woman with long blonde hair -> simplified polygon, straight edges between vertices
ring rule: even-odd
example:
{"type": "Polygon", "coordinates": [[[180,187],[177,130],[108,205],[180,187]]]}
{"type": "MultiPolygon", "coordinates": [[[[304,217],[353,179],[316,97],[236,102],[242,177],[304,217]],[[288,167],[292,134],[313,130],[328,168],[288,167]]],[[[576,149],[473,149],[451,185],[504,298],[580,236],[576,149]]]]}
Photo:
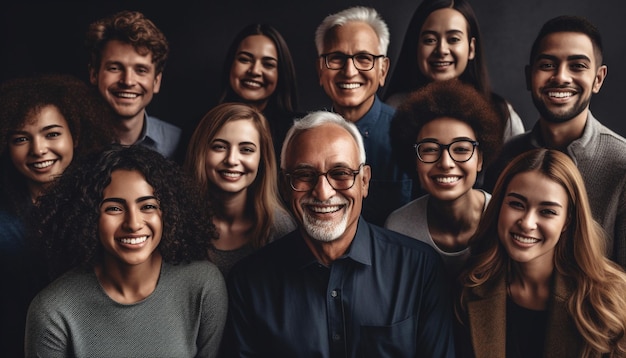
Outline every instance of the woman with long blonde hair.
{"type": "Polygon", "coordinates": [[[190,141],[184,166],[196,179],[202,188],[202,194],[212,205],[215,212],[213,220],[219,232],[219,240],[214,240],[209,255],[226,276],[232,266],[240,259],[271,241],[295,229],[295,222],[284,206],[278,192],[276,161],[271,133],[267,121],[261,112],[250,106],[238,103],[223,103],[213,108],[205,115],[197,126],[190,141]]]}
{"type": "Polygon", "coordinates": [[[626,357],[626,274],[614,263],[605,257],[603,231],[592,217],[583,180],[573,161],[566,155],[555,150],[537,149],[522,154],[513,160],[499,177],[489,205],[474,236],[470,240],[471,255],[460,278],[461,292],[457,314],[462,323],[457,339],[460,356],[503,356],[597,357],[601,356],[626,357]]]}

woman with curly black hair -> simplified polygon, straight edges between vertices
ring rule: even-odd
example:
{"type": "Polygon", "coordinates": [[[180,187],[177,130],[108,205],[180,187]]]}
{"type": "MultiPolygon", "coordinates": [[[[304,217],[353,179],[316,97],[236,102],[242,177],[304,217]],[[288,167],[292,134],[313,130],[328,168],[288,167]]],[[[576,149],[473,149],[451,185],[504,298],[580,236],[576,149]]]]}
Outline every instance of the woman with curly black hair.
{"type": "Polygon", "coordinates": [[[128,147],[114,146],[70,168],[40,200],[40,232],[57,272],[72,268],[42,291],[32,302],[27,316],[25,345],[27,356],[204,356],[216,356],[226,316],[227,295],[222,275],[214,264],[210,263],[207,256],[209,244],[216,234],[208,208],[201,200],[192,181],[182,173],[178,165],[154,151],[138,145],[128,147]]]}
{"type": "Polygon", "coordinates": [[[73,76],[61,74],[38,74],[31,76],[11,79],[0,84],[0,287],[11,287],[0,294],[0,332],[0,345],[5,356],[23,356],[24,322],[28,305],[36,293],[48,283],[44,270],[41,266],[40,247],[30,240],[31,214],[36,209],[35,201],[48,186],[75,160],[112,142],[111,112],[99,95],[84,82],[73,76]]]}
{"type": "Polygon", "coordinates": [[[467,244],[491,198],[490,194],[474,187],[482,168],[494,158],[502,144],[501,130],[502,126],[495,111],[486,98],[472,86],[455,80],[433,82],[412,93],[398,110],[392,122],[390,132],[393,147],[405,168],[415,173],[425,194],[391,213],[387,219],[385,227],[425,242],[434,248],[442,257],[449,275],[455,278],[469,255],[467,244]]]}

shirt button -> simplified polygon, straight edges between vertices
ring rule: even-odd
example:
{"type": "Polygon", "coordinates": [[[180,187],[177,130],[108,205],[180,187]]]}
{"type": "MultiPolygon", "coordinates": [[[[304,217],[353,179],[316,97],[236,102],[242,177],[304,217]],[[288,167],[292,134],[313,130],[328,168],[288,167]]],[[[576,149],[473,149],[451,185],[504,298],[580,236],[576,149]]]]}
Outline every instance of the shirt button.
{"type": "Polygon", "coordinates": [[[331,291],[331,296],[334,298],[338,296],[338,294],[336,290],[332,290],[334,291],[331,291]]]}
{"type": "Polygon", "coordinates": [[[332,338],[335,341],[339,341],[341,338],[340,334],[336,333],[333,333],[332,338]]]}

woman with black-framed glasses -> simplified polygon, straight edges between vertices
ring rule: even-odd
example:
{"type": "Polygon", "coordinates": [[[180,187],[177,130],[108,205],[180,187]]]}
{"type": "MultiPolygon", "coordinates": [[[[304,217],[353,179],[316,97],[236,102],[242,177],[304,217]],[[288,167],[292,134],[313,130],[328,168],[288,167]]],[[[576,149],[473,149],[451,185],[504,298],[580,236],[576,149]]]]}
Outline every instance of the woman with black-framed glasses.
{"type": "Polygon", "coordinates": [[[391,135],[394,148],[406,169],[415,173],[425,194],[393,212],[387,219],[385,227],[428,243],[440,254],[451,277],[456,277],[469,255],[467,243],[474,232],[491,197],[490,193],[474,188],[478,174],[497,152],[502,144],[501,125],[497,114],[489,103],[476,89],[457,80],[434,82],[413,93],[399,109],[392,122],[391,135]]]}

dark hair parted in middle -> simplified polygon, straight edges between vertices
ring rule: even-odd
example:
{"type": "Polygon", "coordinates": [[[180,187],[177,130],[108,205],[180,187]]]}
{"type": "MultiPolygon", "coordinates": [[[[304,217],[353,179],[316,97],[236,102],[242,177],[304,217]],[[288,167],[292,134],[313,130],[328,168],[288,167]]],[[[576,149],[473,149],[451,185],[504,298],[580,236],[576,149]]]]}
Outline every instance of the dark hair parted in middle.
{"type": "Polygon", "coordinates": [[[217,235],[211,220],[211,214],[207,203],[203,201],[194,182],[181,170],[180,166],[155,151],[139,145],[127,147],[114,144],[99,153],[88,156],[84,160],[69,167],[53,186],[50,191],[39,199],[39,233],[45,241],[46,248],[51,256],[53,269],[59,274],[76,266],[92,267],[102,259],[103,249],[98,233],[98,225],[103,191],[111,183],[111,173],[117,170],[139,171],[153,188],[155,196],[159,201],[162,212],[163,233],[158,249],[165,262],[175,263],[200,259],[208,259],[208,251],[211,240],[217,235]]]}
{"type": "Polygon", "coordinates": [[[502,139],[503,125],[492,104],[475,88],[458,80],[453,80],[432,82],[416,91],[411,93],[407,99],[398,109],[391,123],[390,132],[394,152],[404,169],[411,173],[415,171],[416,157],[413,148],[420,131],[425,124],[433,120],[446,117],[451,118],[467,123],[473,130],[479,143],[478,149],[483,157],[484,165],[488,165],[498,153],[502,145],[502,139]]]}
{"type": "Polygon", "coordinates": [[[222,91],[220,98],[219,103],[234,102],[240,102],[241,100],[234,92],[230,85],[230,72],[237,53],[238,47],[245,38],[255,35],[262,35],[267,37],[274,43],[278,57],[278,77],[277,88],[270,98],[267,106],[273,110],[292,112],[296,110],[298,106],[298,97],[296,83],[296,72],[291,53],[285,40],[278,30],[269,24],[250,24],[242,29],[233,39],[227,51],[222,70],[220,80],[222,91]]]}

